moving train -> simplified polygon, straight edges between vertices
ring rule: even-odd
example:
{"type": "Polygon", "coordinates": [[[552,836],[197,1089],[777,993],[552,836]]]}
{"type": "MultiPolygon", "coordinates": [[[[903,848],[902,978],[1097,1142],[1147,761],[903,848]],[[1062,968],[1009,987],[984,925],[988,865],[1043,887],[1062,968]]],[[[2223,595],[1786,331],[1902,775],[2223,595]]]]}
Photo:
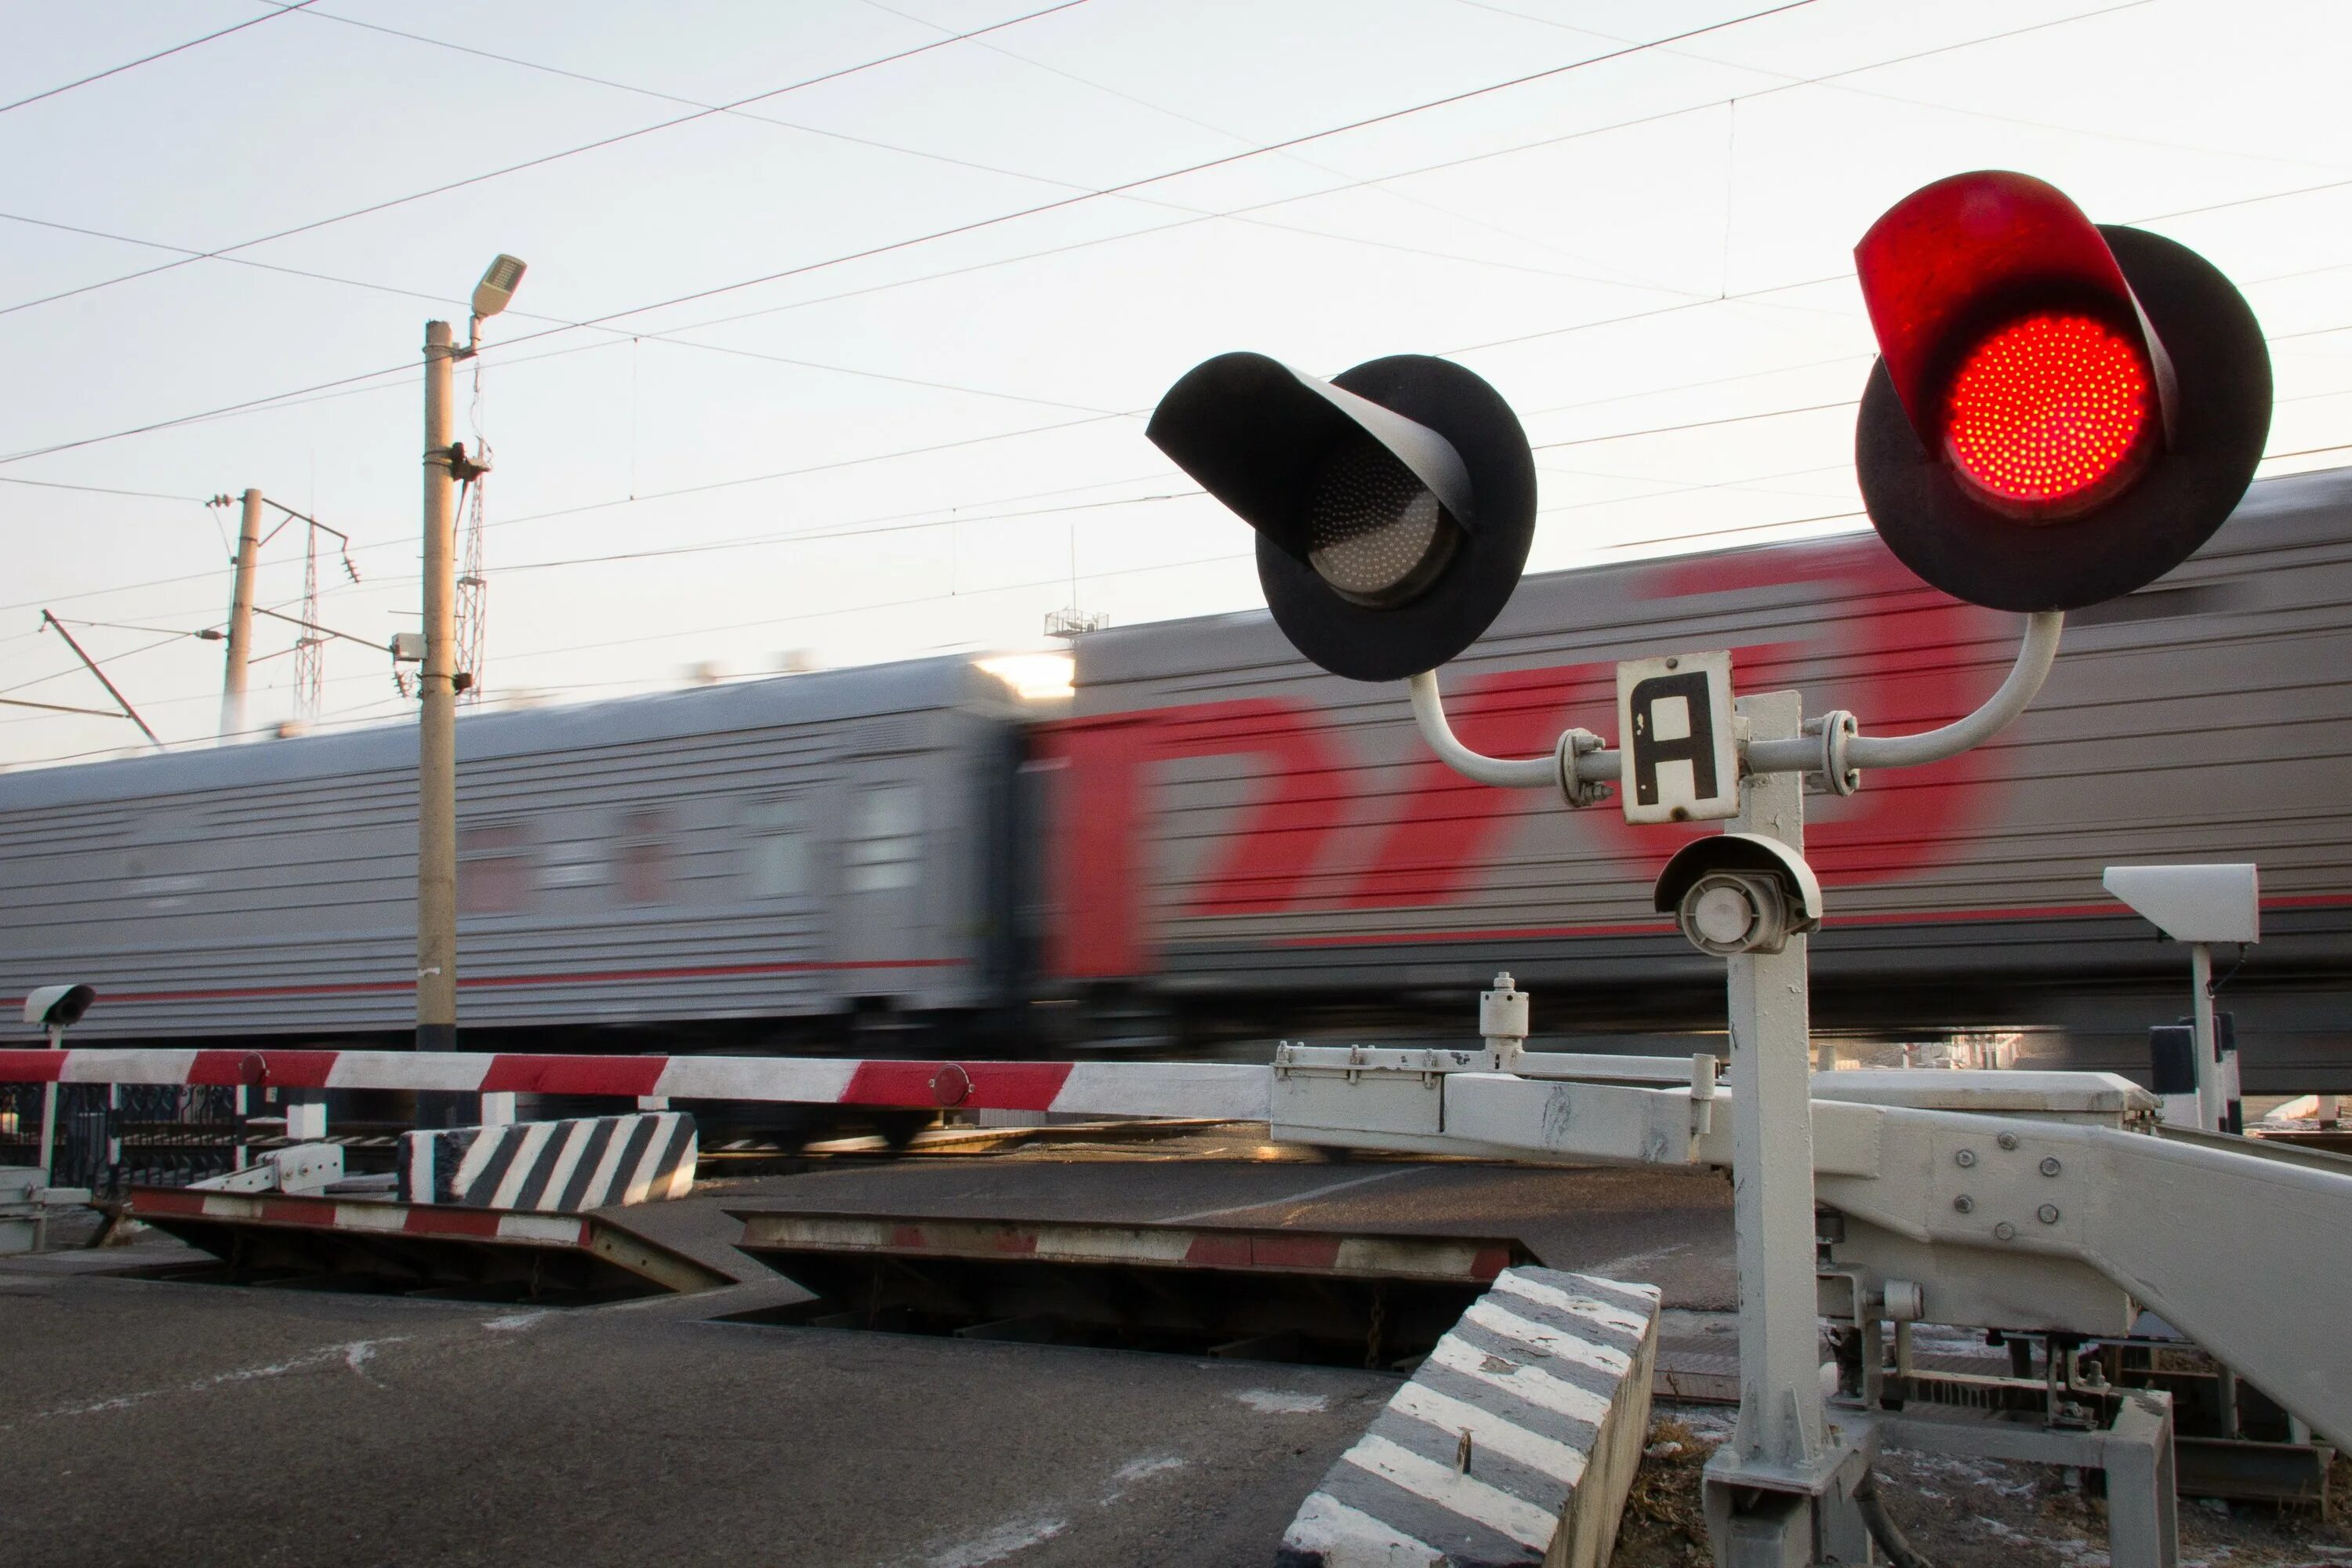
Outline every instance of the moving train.
{"type": "MultiPolygon", "coordinates": [[[[1076,638],[1072,695],[1039,703],[961,657],[794,675],[592,704],[469,714],[459,722],[460,1037],[492,1048],[808,1050],[917,1055],[1134,1050],[1264,1056],[1273,1039],[1466,1034],[1474,994],[1502,968],[1534,994],[1538,1037],[1640,1050],[1721,1031],[1722,974],[1650,906],[1654,871],[1697,826],[1628,826],[1618,811],[1466,784],[1419,743],[1401,687],[1341,681],[1301,662],[1261,612],[1101,630],[1076,638]]],[[[2262,868],[2263,942],[2221,960],[2251,1092],[2352,1089],[2352,468],[2263,481],[2200,556],[2141,593],[2071,616],[2056,669],[2033,710],[1991,745],[1810,801],[1807,853],[1826,888],[1827,921],[1813,942],[1815,1023],[1828,1052],[1998,1037],[2035,1064],[2147,1070],[2146,1029],[2188,1010],[2187,957],[2100,889],[2107,864],[2251,859],[2262,868]]],[[[79,1042],[402,1044],[413,1017],[415,740],[398,726],[0,775],[0,997],[66,979],[99,989],[79,1042]]],[[[1868,533],[1531,575],[1491,633],[1441,677],[1457,731],[1488,753],[1541,753],[1571,723],[1611,734],[1616,659],[1728,647],[1741,690],[1800,689],[1810,712],[1849,708],[1868,733],[1899,733],[1956,718],[1992,689],[2011,659],[2019,622],[1926,589],[1868,533]]]]}

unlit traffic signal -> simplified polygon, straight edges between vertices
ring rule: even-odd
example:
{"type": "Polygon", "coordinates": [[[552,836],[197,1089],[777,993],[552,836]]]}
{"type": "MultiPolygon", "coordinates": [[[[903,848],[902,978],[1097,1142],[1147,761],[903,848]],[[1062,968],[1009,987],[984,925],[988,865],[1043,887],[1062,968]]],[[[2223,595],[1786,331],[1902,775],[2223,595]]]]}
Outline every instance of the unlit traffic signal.
{"type": "Polygon", "coordinates": [[[1333,673],[1363,680],[1398,679],[1434,668],[1463,650],[1490,625],[1516,587],[1533,537],[1536,487],[1532,452],[1515,414],[1488,383],[1461,366],[1425,355],[1398,355],[1366,363],[1323,382],[1258,353],[1231,352],[1195,366],[1161,398],[1146,433],[1171,459],[1256,531],[1260,580],[1276,622],[1303,655],[1333,673]]]}
{"type": "Polygon", "coordinates": [[[1855,249],[1859,279],[1881,350],[1857,418],[1856,467],[1869,516],[1895,555],[1928,583],[1970,603],[2019,611],[2073,609],[2133,591],[2186,560],[2227,518],[2251,480],[2267,434],[2272,399],[2268,353],[2253,315],[2230,280],[2190,249],[2139,229],[2094,224],[2055,187],[2020,174],[1987,171],[1948,178],[1914,192],[1879,218],[1855,249]]]}

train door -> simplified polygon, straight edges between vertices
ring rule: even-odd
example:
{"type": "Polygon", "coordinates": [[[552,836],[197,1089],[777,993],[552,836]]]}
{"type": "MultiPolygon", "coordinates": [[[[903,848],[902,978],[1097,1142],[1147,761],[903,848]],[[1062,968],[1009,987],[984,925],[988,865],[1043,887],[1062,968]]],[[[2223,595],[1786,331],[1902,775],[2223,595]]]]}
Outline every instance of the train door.
{"type": "Polygon", "coordinates": [[[944,897],[949,889],[927,888],[925,847],[936,806],[925,787],[921,754],[901,754],[855,758],[837,783],[838,855],[832,960],[839,973],[837,993],[852,997],[889,998],[912,991],[919,971],[908,965],[928,956],[933,921],[928,917],[929,900],[944,897]]]}

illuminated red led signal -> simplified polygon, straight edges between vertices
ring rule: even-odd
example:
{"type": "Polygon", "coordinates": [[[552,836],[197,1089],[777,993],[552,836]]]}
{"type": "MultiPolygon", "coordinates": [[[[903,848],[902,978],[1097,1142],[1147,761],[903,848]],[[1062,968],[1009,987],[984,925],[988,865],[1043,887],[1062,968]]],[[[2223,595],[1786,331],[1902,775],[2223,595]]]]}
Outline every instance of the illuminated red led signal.
{"type": "Polygon", "coordinates": [[[2139,344],[2088,315],[2043,311],[2008,322],[1987,335],[1967,353],[1951,381],[1945,418],[1946,449],[1953,465],[1969,482],[2022,520],[2056,519],[2102,496],[2137,472],[2151,431],[2153,379],[2139,344]]]}
{"type": "Polygon", "coordinates": [[[1879,351],[1856,416],[1855,475],[1873,526],[1895,557],[1930,586],[1984,607],[2021,612],[2070,611],[2132,593],[2182,563],[2223,523],[2244,495],[2263,450],[2273,403],[2269,359],[2259,324],[2234,286],[2206,259],[2176,242],[2128,226],[2096,225],[2056,187],[2013,171],[1978,171],[1931,183],[1898,201],[1873,224],[1855,247],[1857,277],[1879,351]]]}

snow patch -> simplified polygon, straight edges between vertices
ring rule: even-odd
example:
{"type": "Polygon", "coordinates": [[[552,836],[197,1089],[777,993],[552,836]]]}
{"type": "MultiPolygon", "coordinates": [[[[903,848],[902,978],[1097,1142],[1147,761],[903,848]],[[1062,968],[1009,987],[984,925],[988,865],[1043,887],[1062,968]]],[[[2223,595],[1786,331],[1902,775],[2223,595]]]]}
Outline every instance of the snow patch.
{"type": "Polygon", "coordinates": [[[1068,1521],[1058,1518],[1034,1518],[1006,1521],[973,1539],[941,1550],[923,1560],[924,1568],[985,1568],[1029,1547],[1039,1544],[1064,1532],[1068,1521]]]}
{"type": "Polygon", "coordinates": [[[1265,1414],[1304,1415],[1320,1413],[1328,1407],[1328,1395],[1265,1389],[1250,1389],[1234,1393],[1234,1397],[1256,1411],[1265,1414]]]}

